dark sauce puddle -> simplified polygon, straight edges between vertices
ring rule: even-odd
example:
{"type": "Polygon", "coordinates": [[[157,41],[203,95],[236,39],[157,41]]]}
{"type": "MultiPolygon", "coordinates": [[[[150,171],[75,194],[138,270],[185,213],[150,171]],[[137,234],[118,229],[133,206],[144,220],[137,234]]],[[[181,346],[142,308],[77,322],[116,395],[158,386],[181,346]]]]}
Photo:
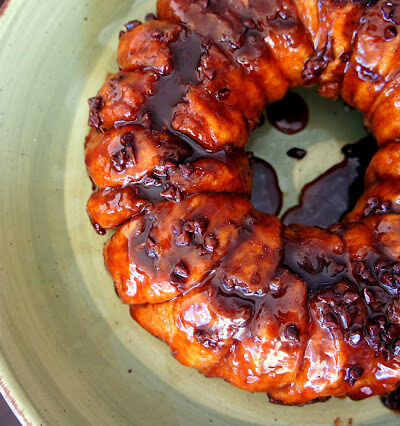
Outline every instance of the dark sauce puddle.
{"type": "Polygon", "coordinates": [[[292,92],[288,92],[285,97],[278,101],[267,106],[266,112],[267,118],[271,125],[285,134],[294,134],[299,132],[305,128],[309,119],[309,111],[307,105],[299,94],[292,92]]]}
{"type": "Polygon", "coordinates": [[[330,225],[341,220],[343,216],[352,210],[363,190],[363,183],[365,172],[372,157],[377,150],[376,140],[372,136],[368,136],[353,144],[347,145],[341,149],[346,158],[309,183],[302,189],[299,205],[291,208],[284,214],[282,220],[285,225],[297,223],[302,225],[328,227],[330,225]]]}
{"type": "Polygon", "coordinates": [[[251,199],[255,208],[256,209],[265,213],[273,215],[279,215],[282,205],[282,193],[278,181],[277,175],[273,167],[267,162],[259,158],[255,157],[251,159],[251,164],[254,172],[253,179],[253,187],[251,199]]]}

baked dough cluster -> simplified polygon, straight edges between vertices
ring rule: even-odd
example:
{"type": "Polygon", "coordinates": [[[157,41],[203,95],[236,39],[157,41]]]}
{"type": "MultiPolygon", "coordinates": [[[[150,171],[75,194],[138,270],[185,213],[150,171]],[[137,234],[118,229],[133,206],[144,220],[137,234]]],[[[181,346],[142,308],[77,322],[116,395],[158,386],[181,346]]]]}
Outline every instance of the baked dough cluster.
{"type": "Polygon", "coordinates": [[[91,130],[85,145],[85,163],[95,189],[88,202],[88,212],[98,232],[120,227],[104,248],[105,261],[121,301],[130,305],[131,316],[144,328],[167,343],[178,361],[209,376],[221,377],[244,390],[268,393],[272,401],[287,404],[302,404],[344,394],[356,400],[391,391],[400,384],[400,40],[400,9],[398,0],[358,1],[250,0],[158,0],[157,17],[149,16],[145,23],[131,20],[121,34],[118,52],[119,73],[108,76],[97,96],[89,100],[91,130]],[[282,98],[290,87],[318,84],[321,96],[342,99],[362,112],[380,147],[366,171],[364,191],[352,212],[341,222],[326,229],[299,225],[283,226],[278,218],[255,210],[251,204],[252,174],[249,159],[244,150],[251,131],[259,125],[265,106],[282,98]]]}

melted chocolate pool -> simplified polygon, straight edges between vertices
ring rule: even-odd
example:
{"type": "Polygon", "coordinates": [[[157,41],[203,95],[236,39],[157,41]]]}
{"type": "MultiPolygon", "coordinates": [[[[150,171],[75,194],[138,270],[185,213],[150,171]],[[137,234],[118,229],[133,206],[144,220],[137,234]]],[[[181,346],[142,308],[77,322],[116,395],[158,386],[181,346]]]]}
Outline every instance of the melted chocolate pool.
{"type": "Polygon", "coordinates": [[[267,106],[266,113],[267,113],[267,117],[272,126],[273,126],[280,131],[287,134],[294,134],[299,132],[305,128],[309,119],[309,112],[306,102],[296,93],[292,92],[288,92],[285,97],[278,101],[267,106]]]}
{"type": "Polygon", "coordinates": [[[303,225],[327,227],[333,223],[340,221],[345,214],[352,210],[362,192],[364,176],[367,167],[373,155],[377,149],[377,145],[375,140],[371,135],[354,144],[347,145],[341,149],[346,157],[343,161],[335,165],[323,174],[305,186],[302,190],[299,205],[291,208],[284,214],[282,220],[285,225],[297,223],[303,225]]]}
{"type": "Polygon", "coordinates": [[[253,190],[251,199],[255,208],[256,209],[268,214],[274,215],[278,215],[282,206],[282,193],[278,181],[277,175],[273,167],[268,163],[260,158],[254,157],[251,161],[254,174],[253,177],[253,190]]]}

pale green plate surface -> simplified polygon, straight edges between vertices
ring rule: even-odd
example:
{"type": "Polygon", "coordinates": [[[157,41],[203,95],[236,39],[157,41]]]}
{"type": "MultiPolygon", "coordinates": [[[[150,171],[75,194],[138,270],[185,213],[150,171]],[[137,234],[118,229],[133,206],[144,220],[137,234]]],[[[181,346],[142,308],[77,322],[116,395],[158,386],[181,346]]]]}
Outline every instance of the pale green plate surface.
{"type": "MultiPolygon", "coordinates": [[[[116,299],[111,281],[105,271],[101,252],[104,239],[93,233],[85,212],[85,203],[91,189],[83,164],[83,139],[87,131],[87,98],[96,92],[107,72],[116,70],[115,57],[119,29],[128,19],[143,18],[145,12],[154,10],[154,1],[101,0],[46,0],[34,1],[13,0],[0,20],[0,177],[0,232],[0,372],[3,391],[20,411],[19,417],[27,423],[57,425],[138,425],[151,424],[184,425],[226,424],[233,425],[258,424],[332,424],[339,416],[345,425],[350,417],[354,423],[394,424],[399,419],[374,399],[356,403],[345,399],[298,408],[271,405],[264,394],[252,394],[237,389],[218,379],[206,379],[194,370],[182,366],[173,359],[166,345],[152,337],[130,320],[128,309],[116,299]]],[[[265,125],[254,137],[250,148],[274,164],[278,172],[287,207],[296,201],[296,191],[307,181],[340,160],[339,145],[357,140],[363,133],[362,120],[356,112],[344,112],[342,104],[319,99],[311,92],[304,92],[311,109],[311,123],[304,132],[288,138],[265,125]],[[293,146],[308,147],[309,155],[300,163],[283,154],[293,146]]]]}

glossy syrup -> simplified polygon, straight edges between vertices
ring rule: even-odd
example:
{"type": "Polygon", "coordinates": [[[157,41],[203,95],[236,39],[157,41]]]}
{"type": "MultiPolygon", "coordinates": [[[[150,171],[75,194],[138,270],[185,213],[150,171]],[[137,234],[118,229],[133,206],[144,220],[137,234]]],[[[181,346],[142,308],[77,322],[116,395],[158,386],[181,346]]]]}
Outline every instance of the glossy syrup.
{"type": "Polygon", "coordinates": [[[149,114],[153,129],[171,129],[171,125],[175,106],[182,98],[184,94],[188,83],[195,84],[199,83],[199,76],[198,69],[200,62],[201,56],[204,51],[202,44],[202,37],[198,36],[195,32],[186,30],[182,32],[176,42],[171,45],[173,68],[172,72],[168,75],[161,78],[156,86],[156,92],[154,96],[148,97],[146,102],[142,108],[142,116],[140,122],[145,114],[149,114]]]}

